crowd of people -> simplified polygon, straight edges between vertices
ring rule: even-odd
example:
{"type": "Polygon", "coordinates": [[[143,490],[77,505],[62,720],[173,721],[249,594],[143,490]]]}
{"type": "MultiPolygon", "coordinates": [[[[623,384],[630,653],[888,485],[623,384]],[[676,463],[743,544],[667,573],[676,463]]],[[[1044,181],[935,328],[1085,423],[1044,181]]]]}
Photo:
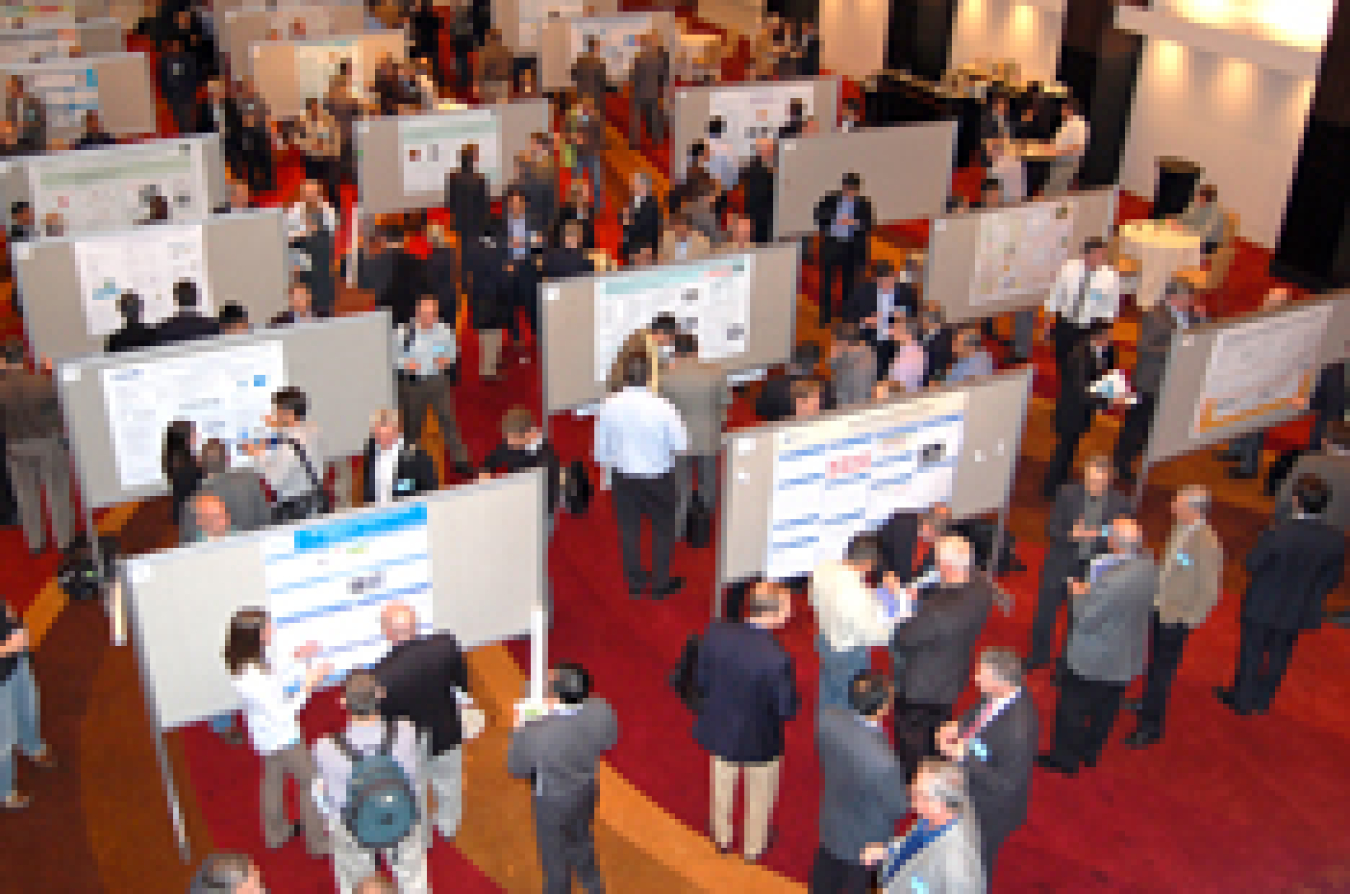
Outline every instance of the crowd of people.
{"type": "MultiPolygon", "coordinates": [[[[1153,555],[1130,499],[1112,485],[1130,482],[1148,439],[1172,337],[1205,319],[1190,289],[1177,280],[1141,320],[1131,400],[1103,396],[1093,386],[1119,363],[1111,340],[1124,289],[1107,241],[1091,240],[1063,266],[1043,306],[1040,338],[1053,347],[1060,385],[1053,416],[1057,445],[1041,487],[1052,506],[1027,659],[1008,645],[979,646],[1000,593],[990,574],[1003,545],[980,540],[944,506],[896,514],[800,581],[747,580],[690,652],[684,689],[696,712],[692,738],[710,757],[709,832],[716,849],[756,864],[774,844],[772,820],[788,724],[799,715],[802,687],[815,687],[815,745],[821,768],[819,843],[809,878],[811,892],[987,891],[1002,843],[1027,819],[1034,767],[1071,776],[1095,766],[1122,709],[1138,718],[1124,744],[1147,749],[1163,737],[1170,691],[1188,638],[1218,604],[1225,558],[1206,486],[1177,489],[1162,550],[1153,555]],[[818,680],[805,681],[776,637],[803,599],[817,628],[818,680]],[[1025,675],[1050,668],[1059,689],[1050,748],[1038,754],[1039,721],[1025,675]],[[1108,407],[1125,413],[1112,455],[1090,455],[1074,475],[1079,444],[1108,407]],[[732,815],[743,778],[740,848],[732,815]],[[889,674],[872,669],[875,649],[888,652],[889,674]],[[959,716],[955,707],[973,685],[977,703],[959,716]],[[1055,642],[1061,607],[1068,613],[1064,642],[1055,642]],[[1123,696],[1142,677],[1138,705],[1123,696]]],[[[439,465],[418,441],[432,411],[459,480],[531,468],[547,469],[550,531],[571,470],[525,405],[504,414],[499,444],[479,461],[468,452],[455,409],[466,333],[455,326],[462,299],[477,346],[479,382],[502,386],[504,361],[529,362],[540,344],[540,283],[610,267],[596,222],[613,214],[622,230],[616,260],[630,266],[698,260],[771,242],[778,142],[821,129],[799,100],[783,111],[785,124],[739,158],[719,117],[690,148],[684,176],[662,191],[646,171],[611,177],[611,95],[626,92],[631,147],[667,142],[672,60],[658,33],[645,34],[625,79],[614,77],[593,37],[569,70],[574,89],[555,95],[557,128],[531,135],[496,208],[476,145],[466,145],[444,186],[449,225],[426,213],[383,217],[364,230],[355,257],[342,259],[343,185],[355,180],[354,130],[365,116],[419,113],[451,93],[490,104],[539,95],[534,73],[468,3],[444,13],[425,0],[400,11],[412,60],[381,59],[368,85],[344,65],[298,119],[278,121],[249,77],[233,78],[200,11],[174,0],[142,29],[158,42],[158,86],[179,133],[220,132],[235,190],[225,214],[277,189],[278,169],[294,152],[306,176],[285,208],[292,277],[286,311],[258,326],[289,326],[338,312],[338,262],[358,263],[359,286],[389,311],[398,405],[375,413],[362,457],[360,503],[385,505],[442,487],[439,465]]],[[[222,656],[242,708],[210,719],[222,739],[250,745],[261,761],[261,837],[269,849],[302,835],[309,855],[330,860],[342,892],[384,891],[383,862],[403,892],[429,891],[427,855],[437,837],[452,842],[462,819],[464,746],[482,730],[463,650],[452,632],[422,633],[413,609],[395,601],[380,617],[386,657],[341,682],[344,729],[307,744],[298,719],[309,697],[331,674],[318,643],[275,656],[267,611],[239,610],[222,636],[222,656]],[[301,787],[294,820],[284,798],[287,777],[301,787]]],[[[861,176],[850,173],[814,207],[820,338],[805,338],[758,389],[753,408],[763,422],[798,421],[977,379],[1030,358],[1038,336],[1035,308],[1015,312],[1002,365],[992,322],[948,324],[937,296],[921,294],[921,259],[895,264],[870,257],[876,215],[861,176]]],[[[591,464],[612,496],[626,587],[633,600],[674,598],[685,584],[670,568],[676,539],[703,546],[718,504],[718,459],[733,387],[674,316],[661,313],[622,344],[595,415],[591,464]],[[651,529],[649,562],[642,557],[643,522],[651,529]]],[[[1350,486],[1343,364],[1326,368],[1305,407],[1318,417],[1308,455],[1272,485],[1283,488],[1275,518],[1249,554],[1235,675],[1215,696],[1239,715],[1267,712],[1302,632],[1321,625],[1325,597],[1341,583],[1350,486]]],[[[165,433],[162,466],[181,543],[202,543],[330,512],[329,456],[302,389],[276,391],[265,437],[230,446],[177,419],[165,433]]],[[[546,892],[604,890],[592,839],[597,766],[619,739],[619,720],[581,664],[550,667],[544,704],[517,716],[506,761],[509,775],[529,781],[546,892]]],[[[32,553],[45,549],[44,491],[57,547],[76,536],[68,457],[49,362],[30,371],[18,340],[0,350],[0,412],[11,501],[32,553]]],[[[1091,135],[1074,101],[1019,100],[992,92],[981,128],[982,195],[952,209],[994,208],[1071,188],[1091,135]],[[1026,139],[1044,144],[1033,161],[1013,151],[1026,139]]],[[[40,736],[27,630],[10,611],[0,621],[0,784],[8,810],[30,802],[15,785],[14,752],[45,768],[55,758],[40,736]]],[[[253,330],[241,305],[203,315],[194,284],[174,287],[175,314],[151,326],[135,293],[117,301],[125,325],[106,339],[112,353],[253,330]]],[[[8,81],[0,156],[116,144],[91,111],[75,144],[48,138],[43,103],[19,77],[8,81]]],[[[753,43],[749,78],[798,77],[820,72],[816,26],[773,19],[753,43]]],[[[217,854],[200,867],[191,891],[264,891],[259,869],[243,854],[217,854]]],[[[1216,189],[1207,185],[1177,221],[1213,249],[1222,229],[1216,189]]],[[[34,221],[31,205],[13,203],[9,244],[61,234],[62,220],[34,221]]],[[[1233,444],[1243,478],[1261,443],[1233,444]]],[[[164,197],[148,202],[147,224],[169,219],[164,197]]],[[[844,129],[861,126],[860,105],[845,102],[844,129]]]]}

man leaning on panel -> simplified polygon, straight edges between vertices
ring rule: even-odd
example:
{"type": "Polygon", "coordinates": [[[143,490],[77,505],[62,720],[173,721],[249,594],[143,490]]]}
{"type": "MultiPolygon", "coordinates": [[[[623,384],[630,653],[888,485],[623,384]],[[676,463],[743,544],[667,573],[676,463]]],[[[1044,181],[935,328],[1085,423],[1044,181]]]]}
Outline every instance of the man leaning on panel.
{"type": "Polygon", "coordinates": [[[371,421],[370,432],[363,454],[363,504],[368,505],[387,504],[438,489],[439,481],[435,465],[430,455],[415,443],[408,443],[403,436],[400,417],[397,411],[385,409],[375,412],[371,421]]]}

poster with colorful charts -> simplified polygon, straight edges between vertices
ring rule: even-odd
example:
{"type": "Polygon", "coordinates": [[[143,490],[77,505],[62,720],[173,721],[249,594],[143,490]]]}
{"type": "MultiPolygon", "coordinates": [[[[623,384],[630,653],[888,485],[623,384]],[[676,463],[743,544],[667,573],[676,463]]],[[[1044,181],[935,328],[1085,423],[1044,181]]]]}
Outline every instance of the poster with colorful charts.
{"type": "Polygon", "coordinates": [[[459,152],[462,147],[471,143],[478,146],[478,169],[494,186],[501,183],[501,120],[493,110],[473,109],[442,114],[427,115],[399,119],[398,128],[404,193],[443,192],[447,174],[459,168],[459,152]]]}

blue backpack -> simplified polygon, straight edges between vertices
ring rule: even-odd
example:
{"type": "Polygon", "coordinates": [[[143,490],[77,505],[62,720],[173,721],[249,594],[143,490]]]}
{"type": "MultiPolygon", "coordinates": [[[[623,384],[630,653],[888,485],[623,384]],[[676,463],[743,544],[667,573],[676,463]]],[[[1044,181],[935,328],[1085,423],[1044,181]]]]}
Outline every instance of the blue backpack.
{"type": "Polygon", "coordinates": [[[391,749],[396,733],[396,725],[386,720],[381,745],[376,752],[362,752],[355,750],[344,735],[334,736],[334,743],[353,767],[347,787],[347,798],[341,814],[344,825],[361,847],[374,850],[382,850],[394,847],[412,831],[420,817],[414,785],[404,770],[391,755],[391,749]]]}

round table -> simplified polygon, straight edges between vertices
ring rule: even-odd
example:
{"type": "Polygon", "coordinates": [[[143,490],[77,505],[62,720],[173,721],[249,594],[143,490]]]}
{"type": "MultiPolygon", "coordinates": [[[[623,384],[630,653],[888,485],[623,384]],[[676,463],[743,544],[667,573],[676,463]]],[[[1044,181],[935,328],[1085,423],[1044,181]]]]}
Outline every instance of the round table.
{"type": "Polygon", "coordinates": [[[1140,264],[1139,283],[1135,293],[1137,306],[1146,310],[1162,298],[1167,284],[1178,269],[1199,266],[1202,255],[1201,251],[1202,241],[1199,235],[1165,222],[1146,220],[1124,224],[1119,227],[1120,253],[1136,258],[1140,264]]]}

